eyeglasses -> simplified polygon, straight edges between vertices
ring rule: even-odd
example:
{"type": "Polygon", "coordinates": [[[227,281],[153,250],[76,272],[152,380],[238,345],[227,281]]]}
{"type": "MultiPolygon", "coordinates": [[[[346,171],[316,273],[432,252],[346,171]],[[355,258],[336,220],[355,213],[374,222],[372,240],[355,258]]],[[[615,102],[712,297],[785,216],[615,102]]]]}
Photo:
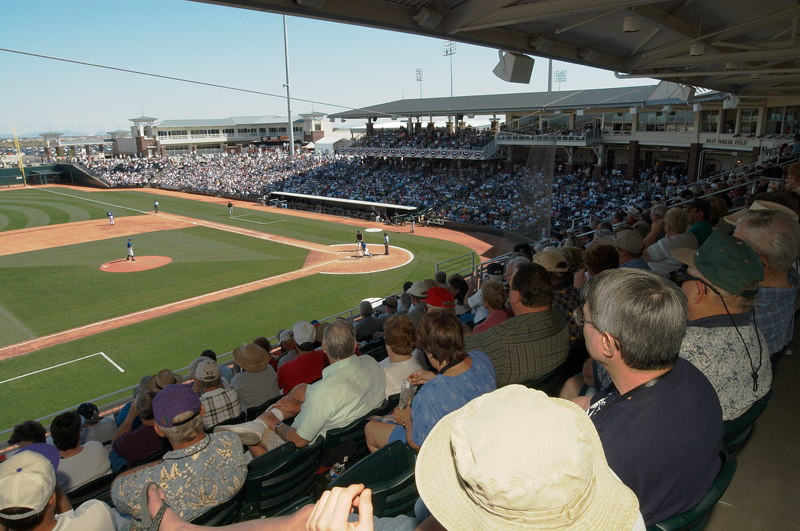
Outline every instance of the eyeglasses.
{"type": "Polygon", "coordinates": [[[577,325],[582,327],[586,324],[590,324],[594,327],[594,323],[584,318],[584,314],[583,307],[581,306],[575,310],[574,315],[574,319],[577,325]]]}

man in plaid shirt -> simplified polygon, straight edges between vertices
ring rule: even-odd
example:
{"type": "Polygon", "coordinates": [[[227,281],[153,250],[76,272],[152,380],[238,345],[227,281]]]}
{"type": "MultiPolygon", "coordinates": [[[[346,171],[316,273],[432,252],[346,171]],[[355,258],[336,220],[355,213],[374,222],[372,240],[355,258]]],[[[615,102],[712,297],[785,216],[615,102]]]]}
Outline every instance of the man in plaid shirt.
{"type": "Polygon", "coordinates": [[[791,342],[794,322],[794,304],[800,280],[796,271],[792,268],[800,253],[800,226],[797,221],[797,214],[774,203],[761,201],[761,206],[764,210],[750,209],[733,223],[737,225],[734,235],[748,243],[760,256],[764,264],[765,278],[761,288],[758,293],[755,311],[755,324],[767,340],[770,356],[775,355],[791,342]]]}
{"type": "Polygon", "coordinates": [[[221,376],[217,363],[209,359],[198,363],[194,375],[202,390],[202,394],[200,398],[202,404],[205,408],[205,414],[203,418],[203,429],[208,430],[222,422],[239,416],[241,412],[239,397],[235,389],[222,387],[221,376]]]}

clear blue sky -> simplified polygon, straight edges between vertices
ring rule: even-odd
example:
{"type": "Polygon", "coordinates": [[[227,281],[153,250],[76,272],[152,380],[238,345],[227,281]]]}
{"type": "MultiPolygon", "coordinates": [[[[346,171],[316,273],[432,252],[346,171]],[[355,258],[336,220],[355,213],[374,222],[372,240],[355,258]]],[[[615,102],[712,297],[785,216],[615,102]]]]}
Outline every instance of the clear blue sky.
{"type": "MultiPolygon", "coordinates": [[[[284,57],[282,16],[179,0],[0,0],[4,22],[0,38],[0,47],[284,95],[284,57]]],[[[143,114],[161,119],[216,118],[241,115],[286,114],[286,99],[240,93],[0,52],[0,69],[3,73],[0,135],[10,134],[14,123],[19,134],[49,130],[71,130],[91,134],[101,130],[129,129],[129,119],[143,114]]],[[[292,96],[349,107],[361,107],[404,98],[419,98],[420,87],[414,76],[417,68],[424,69],[423,97],[449,96],[450,90],[450,62],[442,53],[442,40],[289,16],[288,21],[292,96]]],[[[459,43],[453,61],[454,95],[464,95],[545,91],[547,86],[547,59],[537,59],[530,85],[504,83],[491,73],[499,58],[496,50],[459,43]]],[[[567,69],[569,80],[561,85],[563,90],[648,84],[646,80],[620,81],[610,72],[555,62],[554,70],[567,69]]],[[[311,103],[293,102],[292,113],[311,112],[311,103]]],[[[344,109],[315,103],[314,111],[337,112],[344,109]]]]}

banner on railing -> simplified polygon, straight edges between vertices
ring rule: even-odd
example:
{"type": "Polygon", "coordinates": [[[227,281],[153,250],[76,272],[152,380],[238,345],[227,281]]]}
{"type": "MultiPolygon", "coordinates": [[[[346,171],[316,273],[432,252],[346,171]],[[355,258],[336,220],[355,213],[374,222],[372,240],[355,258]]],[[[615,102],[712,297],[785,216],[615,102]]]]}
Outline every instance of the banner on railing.
{"type": "Polygon", "coordinates": [[[403,148],[375,148],[366,147],[362,148],[344,148],[340,150],[343,155],[360,156],[407,157],[420,158],[449,159],[476,160],[484,160],[484,150],[431,149],[403,148]]]}

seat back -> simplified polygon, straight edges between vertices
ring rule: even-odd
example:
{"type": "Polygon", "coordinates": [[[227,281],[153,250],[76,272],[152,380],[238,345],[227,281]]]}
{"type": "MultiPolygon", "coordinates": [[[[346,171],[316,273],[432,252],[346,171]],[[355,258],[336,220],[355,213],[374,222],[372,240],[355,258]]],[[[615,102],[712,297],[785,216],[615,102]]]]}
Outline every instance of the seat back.
{"type": "Polygon", "coordinates": [[[247,409],[245,413],[246,417],[246,421],[252,421],[256,419],[259,415],[263,413],[272,405],[282,398],[282,395],[279,394],[260,405],[252,407],[247,409]]]}
{"type": "Polygon", "coordinates": [[[219,426],[232,425],[244,423],[246,419],[246,412],[241,412],[238,416],[231,418],[221,422],[210,428],[203,431],[208,434],[212,434],[215,427],[219,426]]]}
{"type": "Polygon", "coordinates": [[[724,422],[724,433],[722,445],[723,450],[732,455],[736,454],[751,432],[754,421],[764,412],[772,397],[773,391],[771,388],[765,395],[753,404],[740,417],[724,422]]]}
{"type": "Polygon", "coordinates": [[[97,499],[109,503],[111,499],[110,488],[117,475],[116,473],[110,473],[93,480],[71,491],[67,495],[73,508],[77,509],[83,503],[91,499],[97,499]]]}
{"type": "Polygon", "coordinates": [[[292,443],[287,443],[253,460],[248,466],[248,472],[244,489],[244,507],[242,513],[243,518],[249,518],[274,515],[287,507],[300,498],[311,495],[314,488],[314,480],[321,459],[323,446],[322,437],[305,447],[299,449],[292,443]]]}
{"type": "Polygon", "coordinates": [[[372,503],[375,516],[382,517],[392,517],[413,512],[415,502],[418,497],[414,474],[415,466],[415,453],[406,445],[400,441],[395,441],[363,459],[327,485],[328,490],[334,487],[346,487],[353,484],[361,483],[372,490],[372,503]]]}
{"type": "Polygon", "coordinates": [[[648,527],[646,531],[700,531],[710,516],[712,509],[721,498],[730,484],[737,468],[736,460],[725,452],[720,450],[720,456],[722,463],[721,469],[708,494],[693,508],[685,513],[673,517],[656,525],[648,527]]]}
{"type": "Polygon", "coordinates": [[[386,401],[382,404],[365,416],[354,421],[350,424],[342,428],[329,430],[325,435],[324,444],[323,455],[339,445],[351,441],[355,444],[357,450],[356,454],[349,459],[348,465],[355,463],[370,454],[366,444],[365,427],[370,416],[389,414],[386,410],[386,401]]]}
{"type": "Polygon", "coordinates": [[[234,523],[237,519],[241,510],[243,500],[244,486],[229,500],[221,504],[211,508],[194,519],[190,523],[192,524],[213,527],[228,525],[234,523]]]}
{"type": "Polygon", "coordinates": [[[548,396],[557,397],[557,392],[562,382],[565,364],[561,364],[557,368],[546,374],[536,379],[526,381],[521,384],[531,389],[535,389],[545,392],[548,396]]]}
{"type": "Polygon", "coordinates": [[[363,355],[368,355],[379,362],[388,357],[388,355],[385,344],[385,338],[384,336],[370,340],[362,347],[360,349],[363,355]]]}

